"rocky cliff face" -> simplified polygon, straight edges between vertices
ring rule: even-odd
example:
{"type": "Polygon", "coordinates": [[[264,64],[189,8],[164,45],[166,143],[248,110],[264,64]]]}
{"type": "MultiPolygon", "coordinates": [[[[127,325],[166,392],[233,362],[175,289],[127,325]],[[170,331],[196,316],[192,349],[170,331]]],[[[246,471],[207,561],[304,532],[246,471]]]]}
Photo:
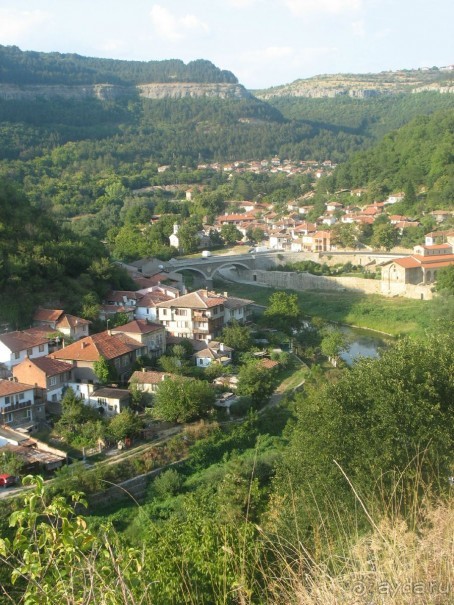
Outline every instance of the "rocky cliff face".
{"type": "Polygon", "coordinates": [[[137,86],[140,96],[151,99],[156,99],[171,98],[176,99],[188,97],[215,97],[223,99],[235,99],[248,98],[252,96],[243,86],[238,84],[218,83],[205,84],[191,83],[151,83],[137,86]]]}
{"type": "Polygon", "coordinates": [[[190,97],[209,97],[225,99],[239,99],[252,97],[250,93],[242,86],[238,84],[218,83],[153,83],[127,87],[107,84],[87,85],[18,85],[1,83],[0,88],[0,98],[4,100],[31,100],[39,98],[49,99],[54,98],[74,99],[95,98],[102,100],[110,100],[138,96],[151,99],[158,99],[171,98],[176,99],[190,97]]]}
{"type": "Polygon", "coordinates": [[[451,74],[441,74],[437,71],[433,70],[426,71],[412,70],[396,72],[383,72],[376,74],[344,74],[324,75],[297,81],[290,84],[255,92],[255,96],[263,100],[267,100],[277,97],[287,97],[328,98],[339,97],[366,98],[415,92],[430,91],[445,93],[452,92],[454,86],[451,74]]]}

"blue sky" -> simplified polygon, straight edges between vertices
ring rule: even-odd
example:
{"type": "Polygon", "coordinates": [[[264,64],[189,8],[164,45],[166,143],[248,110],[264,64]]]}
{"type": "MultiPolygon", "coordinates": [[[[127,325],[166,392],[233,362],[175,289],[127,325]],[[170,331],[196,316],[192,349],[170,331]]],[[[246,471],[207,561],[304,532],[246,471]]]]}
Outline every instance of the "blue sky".
{"type": "Polygon", "coordinates": [[[73,52],[87,56],[137,60],[181,59],[186,62],[196,59],[208,59],[221,68],[232,71],[247,88],[256,89],[288,83],[298,79],[326,73],[365,73],[454,63],[454,3],[450,0],[335,0],[22,0],[0,0],[0,44],[18,46],[23,50],[73,52]]]}

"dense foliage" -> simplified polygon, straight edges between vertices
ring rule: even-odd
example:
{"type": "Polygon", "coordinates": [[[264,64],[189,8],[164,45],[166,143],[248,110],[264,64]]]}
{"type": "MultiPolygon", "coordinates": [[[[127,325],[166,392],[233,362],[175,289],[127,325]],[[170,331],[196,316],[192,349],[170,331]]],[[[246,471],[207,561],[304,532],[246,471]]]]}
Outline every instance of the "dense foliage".
{"type": "Polygon", "coordinates": [[[372,149],[359,154],[337,168],[329,184],[333,190],[363,186],[368,186],[380,197],[394,191],[404,191],[406,195],[405,209],[411,211],[432,208],[453,206],[454,199],[454,109],[447,109],[430,116],[420,116],[398,130],[388,134],[372,149]],[[417,192],[427,192],[423,199],[425,205],[419,209],[417,192]]]}
{"type": "Polygon", "coordinates": [[[102,243],[90,238],[77,236],[70,230],[58,224],[45,208],[32,205],[26,196],[9,182],[0,180],[0,318],[17,327],[30,325],[32,315],[39,304],[61,305],[69,312],[82,312],[84,296],[90,292],[100,297],[114,286],[131,286],[131,282],[125,273],[110,262],[107,251],[102,243]]]}
{"type": "Polygon", "coordinates": [[[286,506],[281,500],[282,520],[291,527],[295,522],[300,524],[300,528],[308,528],[318,524],[319,515],[325,516],[329,525],[336,526],[336,519],[331,517],[332,510],[343,510],[352,513],[354,509],[354,494],[349,483],[369,503],[392,497],[393,489],[402,489],[401,504],[404,508],[410,500],[409,491],[418,482],[425,484],[440,480],[446,484],[452,459],[454,428],[453,373],[454,362],[453,333],[449,333],[427,336],[423,342],[402,340],[384,353],[379,360],[361,360],[335,384],[328,384],[323,388],[308,389],[306,395],[297,397],[296,422],[291,432],[289,446],[285,453],[276,488],[278,494],[293,493],[293,499],[286,497],[286,506]],[[297,519],[293,518],[295,497],[300,503],[297,519]]]}
{"type": "Polygon", "coordinates": [[[75,54],[47,53],[31,51],[22,51],[16,46],[0,46],[0,82],[19,84],[88,84],[105,83],[125,85],[154,82],[221,82],[236,83],[237,79],[231,72],[220,69],[207,60],[194,60],[185,65],[182,60],[142,61],[129,61],[86,57],[75,54]]]}
{"type": "MultiPolygon", "coordinates": [[[[453,331],[448,330],[419,342],[403,340],[383,354],[381,359],[360,361],[352,370],[344,370],[337,381],[322,386],[319,378],[310,378],[304,392],[296,395],[291,419],[280,438],[289,411],[274,407],[225,427],[199,427],[199,434],[187,432],[183,441],[189,444],[188,459],[154,479],[142,507],[133,502],[112,512],[109,524],[104,516],[74,517],[73,508],[61,497],[50,499],[41,482],[11,517],[11,528],[0,538],[0,558],[17,585],[5,575],[4,588],[18,603],[25,592],[29,603],[85,602],[95,597],[101,603],[225,603],[280,603],[279,590],[290,590],[285,581],[296,565],[307,582],[336,558],[342,568],[346,563],[341,546],[369,532],[369,522],[382,535],[387,526],[375,524],[375,511],[391,511],[395,520],[420,523],[421,503],[448,488],[447,478],[452,458],[453,413],[453,331]],[[268,601],[268,591],[278,593],[268,601]]],[[[368,573],[379,557],[372,544],[367,562],[368,573]]],[[[393,534],[390,547],[395,552],[397,534],[393,534]]]]}

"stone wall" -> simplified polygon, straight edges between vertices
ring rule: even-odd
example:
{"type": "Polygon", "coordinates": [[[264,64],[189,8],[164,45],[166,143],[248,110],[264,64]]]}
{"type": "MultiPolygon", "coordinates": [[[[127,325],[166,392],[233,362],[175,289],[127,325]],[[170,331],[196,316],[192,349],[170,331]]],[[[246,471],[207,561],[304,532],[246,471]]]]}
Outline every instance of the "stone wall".
{"type": "Polygon", "coordinates": [[[131,478],[117,484],[102,492],[90,495],[87,497],[89,513],[95,511],[98,507],[126,501],[140,501],[145,498],[149,484],[151,480],[165,470],[172,467],[176,467],[182,464],[186,460],[181,460],[163,467],[131,478]]]}
{"type": "Polygon", "coordinates": [[[368,294],[381,293],[381,282],[376,280],[352,277],[333,277],[317,276],[307,273],[303,273],[257,270],[255,273],[257,283],[280,289],[291,289],[300,291],[305,290],[339,290],[337,291],[349,290],[361,292],[368,294]]]}

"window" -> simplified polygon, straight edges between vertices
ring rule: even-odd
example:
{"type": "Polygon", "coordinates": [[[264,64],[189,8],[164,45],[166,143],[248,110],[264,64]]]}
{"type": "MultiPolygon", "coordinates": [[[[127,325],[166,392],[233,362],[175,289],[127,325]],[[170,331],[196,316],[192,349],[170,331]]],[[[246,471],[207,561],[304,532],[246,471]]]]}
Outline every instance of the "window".
{"type": "Polygon", "coordinates": [[[30,357],[33,353],[33,348],[29,348],[28,350],[27,348],[27,355],[30,357]]]}
{"type": "Polygon", "coordinates": [[[20,357],[20,352],[15,352],[14,354],[14,358],[17,359],[21,358],[20,357]]]}
{"type": "Polygon", "coordinates": [[[55,376],[51,376],[49,380],[50,387],[51,386],[55,386],[57,383],[57,377],[55,376]]]}
{"type": "Polygon", "coordinates": [[[44,352],[45,349],[44,344],[40,344],[42,345],[39,345],[39,352],[44,352]]]}
{"type": "Polygon", "coordinates": [[[20,393],[19,396],[19,400],[24,400],[25,398],[25,393],[20,393]]]}
{"type": "Polygon", "coordinates": [[[9,405],[10,403],[10,398],[11,397],[7,396],[5,398],[5,405],[9,405]]]}

